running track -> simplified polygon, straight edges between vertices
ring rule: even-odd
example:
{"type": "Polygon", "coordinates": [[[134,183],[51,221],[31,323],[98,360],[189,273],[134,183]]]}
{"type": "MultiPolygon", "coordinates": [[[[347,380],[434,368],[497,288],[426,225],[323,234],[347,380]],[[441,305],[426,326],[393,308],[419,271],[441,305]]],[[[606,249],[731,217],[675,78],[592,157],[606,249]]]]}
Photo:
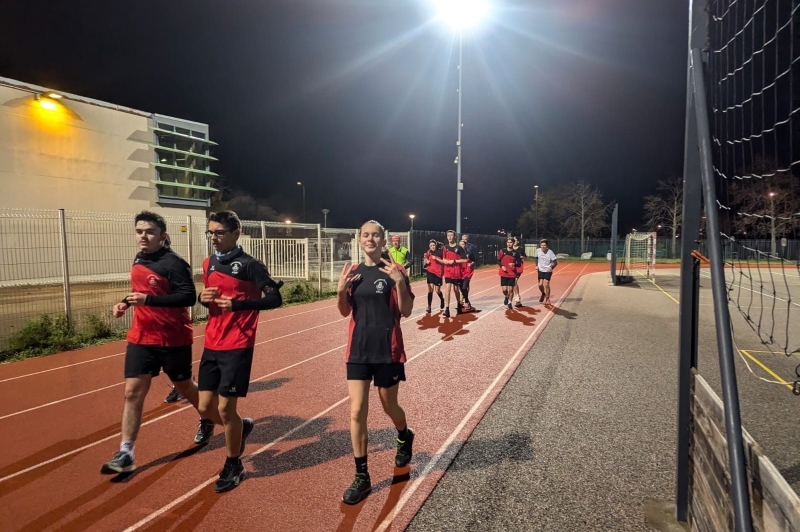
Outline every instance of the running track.
{"type": "MultiPolygon", "coordinates": [[[[197,424],[197,413],[185,402],[168,406],[162,402],[168,390],[164,376],[154,379],[136,449],[138,470],[128,477],[100,476],[98,468],[118,450],[122,391],[123,341],[0,366],[0,530],[41,531],[126,530],[403,530],[407,525],[551,317],[559,320],[558,308],[582,274],[608,270],[605,263],[565,263],[553,278],[553,311],[540,306],[531,273],[522,276],[523,301],[533,305],[511,311],[503,308],[496,269],[478,270],[472,282],[472,303],[482,311],[445,320],[437,313],[425,316],[425,286],[415,282],[415,311],[402,325],[409,360],[406,371],[409,381],[401,386],[400,400],[417,435],[411,468],[393,468],[395,430],[383,413],[374,391],[371,400],[369,461],[374,490],[366,501],[352,508],[341,503],[341,495],[354,474],[349,435],[349,414],[343,363],[347,324],[330,300],[262,313],[258,332],[250,392],[239,410],[257,421],[245,453],[247,476],[243,484],[232,492],[216,495],[212,486],[224,460],[223,437],[220,428],[209,446],[197,448],[191,441],[197,424]]],[[[196,328],[195,363],[201,353],[203,328],[196,328]]]]}

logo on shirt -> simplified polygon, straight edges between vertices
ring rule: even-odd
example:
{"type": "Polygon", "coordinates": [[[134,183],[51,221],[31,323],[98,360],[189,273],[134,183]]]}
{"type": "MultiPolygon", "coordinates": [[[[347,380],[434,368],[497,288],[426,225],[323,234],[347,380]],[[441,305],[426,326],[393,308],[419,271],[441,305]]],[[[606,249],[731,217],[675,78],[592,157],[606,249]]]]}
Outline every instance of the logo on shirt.
{"type": "Polygon", "coordinates": [[[242,268],[242,264],[240,262],[236,261],[236,262],[231,263],[231,267],[233,275],[237,275],[241,268],[242,268]]]}
{"type": "Polygon", "coordinates": [[[147,277],[150,287],[154,288],[157,286],[158,282],[158,277],[154,275],[149,275],[148,278],[147,277]]]}
{"type": "Polygon", "coordinates": [[[213,265],[211,266],[209,271],[215,271],[215,265],[213,265]]]}
{"type": "Polygon", "coordinates": [[[381,294],[383,293],[385,288],[386,288],[387,284],[386,280],[382,279],[379,279],[373,282],[376,288],[376,293],[381,294]]]}

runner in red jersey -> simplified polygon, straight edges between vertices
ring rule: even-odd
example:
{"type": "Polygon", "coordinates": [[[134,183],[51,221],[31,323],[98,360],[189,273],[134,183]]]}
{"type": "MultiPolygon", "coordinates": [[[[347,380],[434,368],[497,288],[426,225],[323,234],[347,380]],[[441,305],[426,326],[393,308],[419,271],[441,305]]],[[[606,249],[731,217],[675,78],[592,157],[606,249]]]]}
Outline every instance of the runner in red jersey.
{"type": "MultiPolygon", "coordinates": [[[[195,304],[196,292],[190,267],[183,259],[170,249],[166,223],[163,217],[153,212],[143,211],[134,217],[136,243],[141,251],[136,255],[131,271],[131,291],[122,301],[113,307],[113,316],[121,318],[130,307],[134,307],[133,323],[127,334],[127,345],[124,365],[125,385],[125,400],[123,408],[120,451],[102,467],[101,472],[107,474],[130,472],[135,469],[135,442],[141,425],[144,402],[153,378],[163,369],[176,388],[194,407],[198,408],[198,388],[192,380],[192,357],[193,329],[187,309],[195,304]]],[[[206,429],[202,423],[194,442],[199,444],[206,443],[213,434],[213,425],[206,429]]]]}
{"type": "Polygon", "coordinates": [[[384,227],[376,221],[368,221],[360,228],[359,245],[364,252],[364,262],[352,267],[345,263],[337,287],[338,298],[337,305],[342,316],[351,315],[346,356],[347,380],[351,414],[350,430],[356,468],[355,478],[343,495],[343,503],[356,504],[368,496],[372,488],[367,466],[368,435],[367,422],[370,381],[374,381],[385,413],[389,416],[398,432],[395,466],[406,467],[411,462],[414,433],[407,425],[405,412],[398,403],[399,382],[406,380],[404,365],[406,358],[400,321],[402,317],[408,317],[412,314],[414,297],[404,268],[390,259],[383,258],[380,253],[386,241],[384,227]]]}
{"type": "Polygon", "coordinates": [[[428,291],[426,312],[431,314],[431,307],[434,290],[440,298],[440,309],[444,310],[445,302],[441,291],[443,272],[444,274],[444,266],[442,262],[442,252],[436,240],[432,239],[429,242],[429,248],[424,255],[423,266],[426,271],[428,291]]]}
{"type": "Polygon", "coordinates": [[[279,307],[283,302],[279,291],[282,283],[277,283],[272,279],[263,263],[244,252],[237,243],[241,230],[241,223],[235,212],[222,210],[209,216],[207,233],[216,252],[203,262],[203,282],[205,287],[198,300],[210,310],[205,333],[205,342],[199,370],[199,409],[202,417],[212,419],[216,414],[220,417],[225,429],[227,459],[214,488],[217,493],[236,488],[244,477],[244,469],[241,459],[247,438],[255,425],[251,418],[240,418],[237,409],[238,399],[246,396],[249,386],[259,311],[279,307]]]}
{"type": "Polygon", "coordinates": [[[527,258],[524,248],[517,237],[514,237],[514,242],[513,249],[519,253],[520,257],[520,263],[516,270],[516,281],[513,289],[514,297],[514,303],[516,307],[522,307],[520,292],[520,278],[524,269],[524,263],[527,258]]]}
{"type": "Polygon", "coordinates": [[[501,282],[501,286],[504,297],[504,303],[509,309],[513,308],[510,299],[513,295],[513,288],[516,283],[516,273],[517,269],[521,264],[521,258],[518,252],[513,249],[513,237],[508,237],[506,242],[507,248],[499,250],[498,255],[499,274],[501,282]]]}
{"type": "Polygon", "coordinates": [[[466,254],[467,262],[462,264],[462,285],[461,290],[464,300],[463,312],[471,312],[476,310],[471,305],[469,298],[470,282],[474,272],[475,256],[468,250],[467,241],[462,239],[459,245],[460,245],[466,254]]]}
{"type": "Polygon", "coordinates": [[[446,234],[448,242],[442,249],[444,266],[445,288],[445,308],[444,317],[449,318],[450,316],[449,306],[451,297],[451,287],[454,289],[457,306],[457,314],[462,313],[462,306],[460,300],[462,277],[461,265],[467,262],[466,253],[464,249],[456,243],[454,231],[450,230],[446,234]]]}

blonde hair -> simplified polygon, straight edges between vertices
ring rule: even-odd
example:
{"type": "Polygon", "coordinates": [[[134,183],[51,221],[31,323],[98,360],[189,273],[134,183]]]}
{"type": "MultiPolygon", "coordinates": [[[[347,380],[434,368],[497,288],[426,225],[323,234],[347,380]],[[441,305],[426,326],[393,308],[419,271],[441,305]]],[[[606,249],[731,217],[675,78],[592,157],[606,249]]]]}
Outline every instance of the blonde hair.
{"type": "Polygon", "coordinates": [[[385,238],[385,228],[378,222],[374,220],[367,220],[369,221],[364,222],[361,227],[360,226],[359,233],[360,233],[364,226],[368,224],[373,224],[377,226],[380,234],[381,238],[385,238]]]}

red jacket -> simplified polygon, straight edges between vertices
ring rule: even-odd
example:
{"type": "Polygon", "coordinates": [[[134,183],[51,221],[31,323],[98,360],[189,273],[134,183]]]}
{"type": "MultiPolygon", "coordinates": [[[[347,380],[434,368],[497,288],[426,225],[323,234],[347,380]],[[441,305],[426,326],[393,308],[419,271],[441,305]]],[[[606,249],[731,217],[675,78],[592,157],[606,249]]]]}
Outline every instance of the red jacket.
{"type": "Polygon", "coordinates": [[[516,277],[516,272],[522,261],[521,256],[517,250],[500,249],[498,253],[498,263],[499,267],[498,272],[501,277],[513,278],[516,277]],[[505,272],[503,269],[505,266],[505,272]]]}

